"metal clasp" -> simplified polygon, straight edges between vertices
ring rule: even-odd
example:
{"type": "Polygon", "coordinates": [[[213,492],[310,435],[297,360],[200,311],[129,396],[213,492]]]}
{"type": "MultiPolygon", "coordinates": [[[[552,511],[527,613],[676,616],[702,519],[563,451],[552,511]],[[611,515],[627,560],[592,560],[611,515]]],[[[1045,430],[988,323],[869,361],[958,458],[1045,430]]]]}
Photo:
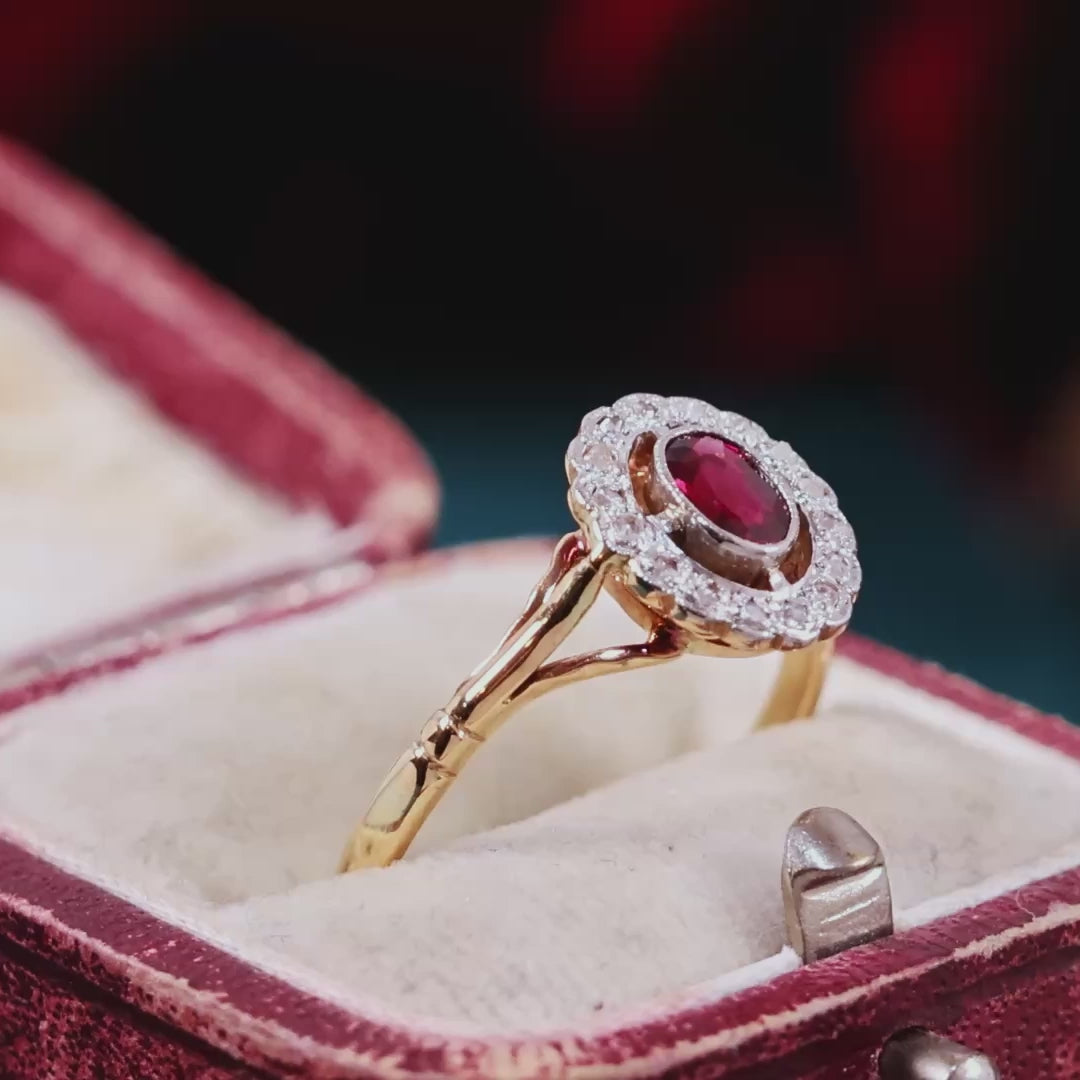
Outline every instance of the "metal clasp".
{"type": "Polygon", "coordinates": [[[883,852],[873,836],[849,815],[835,808],[822,807],[807,810],[797,818],[787,833],[782,870],[782,885],[789,942],[807,964],[893,933],[892,900],[888,874],[883,852]]]}
{"type": "Polygon", "coordinates": [[[893,1036],[885,1046],[880,1057],[880,1080],[1002,1080],[993,1060],[983,1054],[923,1029],[912,1029],[893,1036]]]}

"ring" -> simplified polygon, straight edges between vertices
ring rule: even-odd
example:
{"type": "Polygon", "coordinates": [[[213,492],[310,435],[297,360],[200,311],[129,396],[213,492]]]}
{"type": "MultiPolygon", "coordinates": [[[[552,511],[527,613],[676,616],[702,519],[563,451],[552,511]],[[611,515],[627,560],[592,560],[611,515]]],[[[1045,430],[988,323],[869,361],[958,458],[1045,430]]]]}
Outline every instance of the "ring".
{"type": "Polygon", "coordinates": [[[429,719],[420,736],[392,768],[348,844],[340,868],[344,871],[387,865],[402,857],[425,820],[473,753],[519,707],[549,691],[580,680],[666,662],[686,653],[748,658],[779,649],[785,656],[773,689],[756,723],[762,728],[814,713],[836,636],[847,627],[861,581],[854,534],[831,489],[786,442],[775,441],[755,422],[692,398],[633,394],[587,414],[566,455],[570,508],[579,528],[563,537],[520,616],[491,655],[429,719]],[[647,635],[642,642],[555,660],[550,659],[598,596],[604,587],[647,635]]]}

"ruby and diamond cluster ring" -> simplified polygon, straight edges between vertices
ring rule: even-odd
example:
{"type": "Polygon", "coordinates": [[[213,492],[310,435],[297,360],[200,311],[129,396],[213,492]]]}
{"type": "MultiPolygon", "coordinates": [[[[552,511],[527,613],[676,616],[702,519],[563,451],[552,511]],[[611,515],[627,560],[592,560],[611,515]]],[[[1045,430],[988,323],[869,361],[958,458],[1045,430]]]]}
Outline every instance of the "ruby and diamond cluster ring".
{"type": "Polygon", "coordinates": [[[667,617],[693,621],[699,634],[738,648],[798,648],[839,633],[847,624],[862,581],[853,531],[838,506],[834,492],[786,442],[776,441],[751,420],[691,398],[635,394],[587,414],[567,453],[571,511],[585,532],[620,557],[613,572],[649,608],[667,617]]]}
{"type": "Polygon", "coordinates": [[[494,653],[430,717],[417,738],[392,767],[346,847],[341,866],[346,871],[387,865],[402,856],[431,811],[472,755],[514,711],[540,695],[585,679],[669,662],[686,653],[745,658],[779,650],[784,660],[756,723],[766,727],[814,714],[836,636],[847,626],[862,581],[854,534],[831,489],[786,442],[774,440],[754,421],[693,398],[632,394],[586,415],[566,454],[570,509],[579,527],[556,543],[550,565],[494,653]],[[555,660],[551,658],[602,591],[606,590],[645,633],[644,640],[555,660]]]}

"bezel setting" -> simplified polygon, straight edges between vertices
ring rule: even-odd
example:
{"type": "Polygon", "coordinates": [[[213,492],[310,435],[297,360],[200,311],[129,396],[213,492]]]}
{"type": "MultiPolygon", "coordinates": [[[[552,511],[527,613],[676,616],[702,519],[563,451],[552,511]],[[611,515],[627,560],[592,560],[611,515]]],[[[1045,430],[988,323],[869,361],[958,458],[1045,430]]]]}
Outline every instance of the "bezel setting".
{"type": "Polygon", "coordinates": [[[779,484],[763,469],[761,473],[784,503],[789,519],[786,535],[780,540],[773,543],[756,542],[736,535],[713,522],[678,489],[669,467],[667,452],[672,441],[687,435],[702,433],[702,424],[688,423],[670,429],[659,435],[654,447],[652,465],[654,481],[667,494],[668,506],[663,513],[669,522],[692,526],[713,536],[718,542],[737,546],[740,550],[757,555],[765,564],[776,564],[782,556],[788,552],[798,536],[800,523],[797,505],[784,484],[779,484]]]}
{"type": "Polygon", "coordinates": [[[674,621],[687,635],[690,648],[753,651],[800,648],[840,633],[847,625],[862,581],[854,534],[829,485],[785,442],[773,440],[762,427],[747,418],[692,398],[634,394],[586,414],[566,456],[571,511],[591,543],[601,544],[613,554],[608,587],[631,612],[674,621]],[[743,449],[786,504],[791,518],[787,537],[775,544],[757,544],[719,528],[676,488],[663,453],[670,440],[687,433],[712,434],[743,449]],[[774,571],[766,588],[739,582],[702,564],[682,548],[676,538],[689,526],[708,534],[721,548],[773,568],[802,535],[809,543],[809,561],[797,579],[791,582],[774,571]],[[630,459],[643,437],[653,437],[651,480],[664,492],[664,508],[651,512],[643,506],[632,482],[630,459]]]}

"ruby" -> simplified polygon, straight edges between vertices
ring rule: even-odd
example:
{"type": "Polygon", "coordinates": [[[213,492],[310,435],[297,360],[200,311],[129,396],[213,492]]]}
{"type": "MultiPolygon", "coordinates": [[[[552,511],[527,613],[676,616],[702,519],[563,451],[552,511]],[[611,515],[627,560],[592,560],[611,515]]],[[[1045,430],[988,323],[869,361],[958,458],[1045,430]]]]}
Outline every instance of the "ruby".
{"type": "Polygon", "coordinates": [[[759,544],[774,544],[786,539],[791,523],[791,513],[784,498],[762,473],[755,459],[737,444],[717,436],[701,433],[690,433],[677,436],[666,445],[665,461],[677,488],[700,512],[719,528],[740,538],[759,544]]]}

